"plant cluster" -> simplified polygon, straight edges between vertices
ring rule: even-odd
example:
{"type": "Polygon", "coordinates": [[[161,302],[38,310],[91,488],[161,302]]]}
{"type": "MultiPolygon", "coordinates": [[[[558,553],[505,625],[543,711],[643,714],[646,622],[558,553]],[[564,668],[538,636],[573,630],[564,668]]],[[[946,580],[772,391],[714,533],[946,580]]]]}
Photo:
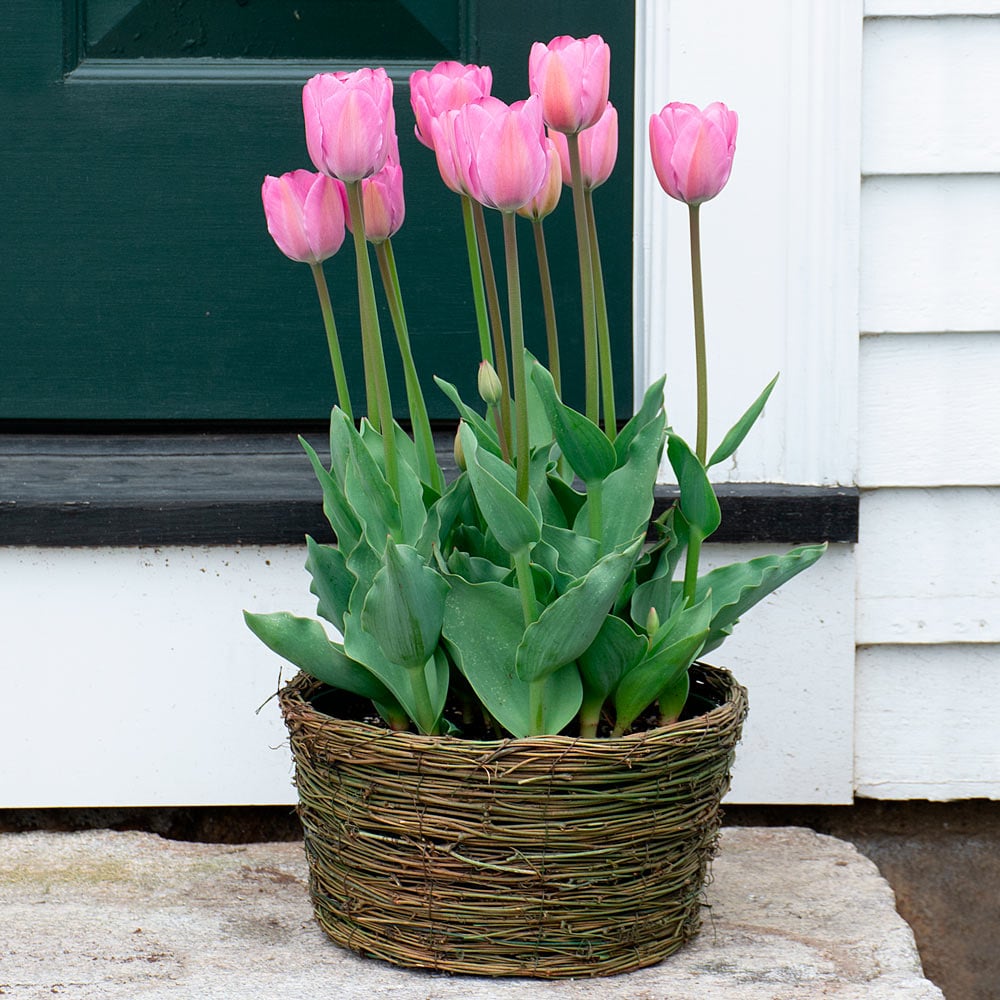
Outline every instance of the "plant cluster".
{"type": "Polygon", "coordinates": [[[818,545],[699,573],[700,545],[720,527],[720,508],[706,470],[732,455],[760,414],[775,382],[767,386],[710,456],[707,452],[707,397],[698,212],[728,181],[735,145],[737,116],[723,105],[669,104],[649,121],[653,166],[666,193],[690,206],[699,421],[694,449],[667,424],[662,378],[648,389],[636,413],[620,430],[616,425],[611,352],[592,193],[614,168],[618,116],[608,100],[610,53],[602,39],[559,37],[530,49],[528,99],[509,106],[491,96],[490,69],[447,62],[410,77],[417,138],[434,151],[443,182],[461,198],[481,355],[478,388],[484,407],[469,405],[451,383],[436,381],[461,416],[455,446],[460,473],[448,483],[439,464],[413,359],[391,240],[405,214],[390,80],[383,69],[318,75],[305,84],[303,99],[308,152],[319,174],[303,170],[265,180],[262,193],[269,231],[287,257],[311,264],[319,293],[339,401],[331,415],[329,464],[304,441],[337,543],[306,542],[318,615],[340,633],[333,639],[322,622],[285,613],[245,614],[250,628],[274,651],[332,688],[370,699],[387,726],[431,735],[486,730],[497,736],[624,734],[654,707],[661,724],[677,719],[688,697],[690,665],[722,643],[745,611],[822,555],[818,545]],[[555,209],[564,182],[572,191],[580,265],[586,407],[582,413],[563,403],[555,310],[549,282],[542,220],[555,209]],[[356,420],[322,265],[345,241],[345,226],[354,234],[367,412],[356,420]],[[547,366],[525,351],[515,215],[531,220],[544,294],[547,366]],[[368,246],[372,243],[403,366],[412,438],[394,420],[368,246]],[[504,324],[484,222],[484,206],[502,214],[508,301],[504,324]],[[655,485],[664,453],[679,483],[679,500],[651,525],[655,485]]]}

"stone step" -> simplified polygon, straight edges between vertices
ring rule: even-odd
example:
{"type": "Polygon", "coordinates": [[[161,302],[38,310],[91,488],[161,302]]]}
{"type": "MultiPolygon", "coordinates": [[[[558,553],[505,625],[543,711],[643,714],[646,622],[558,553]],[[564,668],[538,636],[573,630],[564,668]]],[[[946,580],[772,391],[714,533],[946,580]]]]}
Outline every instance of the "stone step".
{"type": "Polygon", "coordinates": [[[460,977],[404,970],[342,950],[330,943],[312,920],[301,843],[213,845],[168,841],[151,834],[110,832],[9,834],[0,836],[0,995],[28,1000],[61,996],[83,1000],[362,1000],[522,1000],[597,997],[607,1000],[793,1000],[822,997],[831,1000],[929,1000],[944,996],[923,975],[911,931],[895,910],[893,892],[872,863],[845,842],[800,828],[725,828],[706,894],[703,929],[697,940],[656,967],[605,979],[557,981],[460,977]]]}

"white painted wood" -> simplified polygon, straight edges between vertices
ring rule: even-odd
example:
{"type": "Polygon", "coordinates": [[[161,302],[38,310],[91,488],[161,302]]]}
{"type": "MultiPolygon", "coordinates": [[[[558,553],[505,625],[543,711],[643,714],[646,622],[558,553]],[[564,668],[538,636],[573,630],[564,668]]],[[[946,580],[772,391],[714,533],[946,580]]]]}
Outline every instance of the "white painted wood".
{"type": "Polygon", "coordinates": [[[863,180],[861,205],[862,235],[861,244],[860,329],[864,332],[1000,331],[1000,174],[938,177],[876,177],[863,180]]]}
{"type": "Polygon", "coordinates": [[[258,714],[254,712],[278,687],[280,661],[251,634],[242,621],[241,609],[313,611],[301,548],[239,549],[0,549],[0,607],[4,622],[3,697],[0,701],[0,803],[3,807],[257,804],[294,802],[290,758],[275,701],[258,714]]]}
{"type": "Polygon", "coordinates": [[[1000,411],[1000,334],[931,334],[921,335],[865,337],[861,342],[859,484],[866,487],[894,486],[989,485],[1000,483],[1000,449],[997,445],[1000,411]]]}
{"type": "Polygon", "coordinates": [[[1000,682],[1000,645],[943,645],[939,646],[878,646],[859,649],[856,694],[856,777],[858,795],[886,799],[915,799],[1000,798],[1000,733],[993,694],[1000,682]]]}
{"type": "MultiPolygon", "coordinates": [[[[273,700],[256,716],[255,711],[277,687],[281,662],[244,627],[240,610],[314,612],[300,547],[239,549],[0,549],[0,594],[5,640],[0,707],[0,807],[280,804],[296,801],[284,729],[273,700]]],[[[853,642],[853,557],[850,546],[837,546],[819,563],[752,612],[713,659],[732,668],[751,691],[751,714],[739,759],[732,802],[844,802],[851,794],[853,642]]],[[[709,565],[763,553],[763,548],[708,547],[709,565]]]]}
{"type": "Polygon", "coordinates": [[[958,15],[1000,15],[1000,0],[865,0],[864,9],[865,16],[901,16],[924,17],[958,15]]]}
{"type": "Polygon", "coordinates": [[[863,493],[857,554],[857,642],[863,644],[1000,643],[1000,530],[1000,487],[985,488],[881,489],[863,493]]]}
{"type": "Polygon", "coordinates": [[[778,369],[783,376],[762,421],[730,466],[717,470],[718,479],[850,484],[855,470],[858,191],[862,17],[860,2],[776,0],[743,5],[717,0],[648,0],[640,4],[637,23],[636,220],[636,378],[640,390],[666,370],[668,412],[679,433],[694,438],[694,372],[686,205],[671,201],[659,188],[648,158],[648,116],[672,100],[704,105],[722,99],[741,115],[733,175],[725,191],[701,208],[710,382],[711,443],[716,443],[778,369]]]}
{"type": "Polygon", "coordinates": [[[865,174],[922,174],[1000,171],[1000,131],[996,127],[996,110],[1000,102],[1000,17],[944,17],[940,18],[880,18],[867,20],[864,31],[862,170],[865,174]]]}

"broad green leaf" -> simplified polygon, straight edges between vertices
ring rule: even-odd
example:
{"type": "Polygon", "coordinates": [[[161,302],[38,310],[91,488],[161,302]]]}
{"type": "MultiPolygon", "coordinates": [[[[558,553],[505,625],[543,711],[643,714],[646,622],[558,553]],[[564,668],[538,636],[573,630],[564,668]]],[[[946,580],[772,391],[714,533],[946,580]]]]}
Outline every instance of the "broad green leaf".
{"type": "Polygon", "coordinates": [[[710,592],[713,610],[710,635],[705,645],[704,652],[710,652],[722,643],[742,615],[761,600],[796,575],[816,562],[826,550],[826,543],[819,545],[802,546],[784,554],[759,557],[744,563],[732,564],[713,570],[697,581],[696,599],[700,600],[710,592]]]}
{"type": "Polygon", "coordinates": [[[471,485],[467,475],[463,473],[450,483],[441,497],[433,503],[428,511],[423,530],[415,546],[425,560],[430,558],[432,547],[443,549],[463,509],[471,500],[471,485]]]}
{"type": "Polygon", "coordinates": [[[311,676],[328,685],[363,697],[388,704],[394,700],[385,686],[362,665],[349,657],[341,646],[331,641],[320,623],[312,619],[297,617],[285,612],[266,614],[256,614],[244,611],[244,618],[251,631],[273,651],[311,676]]]}
{"type": "Polygon", "coordinates": [[[616,451],[618,467],[623,465],[628,458],[628,450],[632,442],[641,430],[659,413],[663,406],[663,393],[665,381],[665,376],[661,376],[645,392],[642,404],[636,414],[632,416],[615,438],[614,445],[616,451]]]}
{"type": "Polygon", "coordinates": [[[448,585],[439,573],[426,565],[418,552],[408,545],[396,545],[390,538],[386,544],[385,561],[375,576],[362,608],[361,626],[375,638],[387,659],[408,669],[415,670],[427,663],[439,641],[448,585]]]}
{"type": "Polygon", "coordinates": [[[613,616],[607,616],[592,643],[578,658],[579,666],[584,686],[584,701],[601,705],[612,694],[623,675],[638,663],[648,648],[646,637],[637,634],[623,619],[613,616]]]}
{"type": "MultiPolygon", "coordinates": [[[[399,461],[397,461],[398,501],[400,532],[397,540],[409,544],[414,544],[419,540],[427,519],[427,505],[425,501],[425,486],[418,475],[415,449],[411,440],[394,422],[393,427],[399,461]],[[406,460],[407,452],[413,461],[406,460]],[[400,448],[402,442],[408,443],[400,448]]],[[[384,476],[385,470],[384,443],[383,437],[365,419],[362,423],[361,439],[384,476]]],[[[431,491],[432,498],[437,495],[431,491]]]]}
{"type": "Polygon", "coordinates": [[[473,429],[478,443],[484,448],[498,457],[502,456],[496,429],[476,411],[463,402],[455,386],[435,376],[434,380],[442,391],[456,407],[463,421],[473,429]]]}
{"type": "Polygon", "coordinates": [[[576,520],[580,510],[586,501],[586,494],[578,492],[567,482],[554,473],[549,473],[548,478],[550,490],[563,512],[566,526],[572,525],[576,520]]]}
{"type": "MultiPolygon", "coordinates": [[[[443,634],[453,658],[484,706],[500,725],[517,737],[527,736],[531,730],[529,718],[530,685],[518,679],[514,669],[516,651],[524,632],[524,623],[519,594],[515,588],[496,583],[471,584],[458,577],[449,577],[451,588],[447,597],[443,634]]],[[[545,733],[558,733],[573,720],[582,703],[582,685],[579,672],[573,663],[551,674],[543,683],[543,724],[545,733]]]]}
{"type": "Polygon", "coordinates": [[[690,691],[690,670],[684,670],[658,694],[657,699],[661,723],[664,723],[677,720],[681,714],[687,701],[690,691]]]}
{"type": "Polygon", "coordinates": [[[546,677],[559,668],[573,661],[591,645],[611,607],[624,581],[633,567],[643,539],[638,538],[626,549],[610,553],[599,560],[593,568],[544,610],[538,619],[527,627],[516,654],[516,673],[523,681],[536,681],[546,677]]]}
{"type": "MultiPolygon", "coordinates": [[[[489,528],[501,546],[510,553],[528,549],[539,540],[541,531],[541,513],[536,499],[533,511],[515,496],[515,470],[486,451],[480,451],[473,430],[464,422],[459,429],[466,458],[468,474],[477,503],[489,528]]],[[[529,505],[533,496],[529,491],[529,505]]]]}
{"type": "Polygon", "coordinates": [[[745,438],[761,413],[780,375],[776,375],[727,434],[708,460],[706,468],[710,467],[723,461],[734,453],[745,438]]]}
{"type": "Polygon", "coordinates": [[[358,436],[350,441],[350,455],[345,474],[345,490],[348,501],[362,523],[366,539],[376,552],[382,552],[387,536],[398,537],[401,529],[400,514],[398,503],[377,462],[358,436]]]}
{"type": "Polygon", "coordinates": [[[361,523],[351,509],[342,488],[333,475],[325,469],[315,451],[301,435],[299,440],[309,459],[322,490],[324,513],[334,532],[340,547],[348,550],[355,545],[362,532],[361,523]]]}
{"type": "Polygon", "coordinates": [[[543,524],[551,524],[565,529],[569,526],[562,508],[552,490],[548,473],[552,463],[549,456],[549,449],[542,447],[532,453],[529,468],[529,479],[531,490],[539,502],[543,524]]]}
{"type": "Polygon", "coordinates": [[[558,558],[558,571],[575,579],[584,577],[596,563],[599,557],[599,543],[585,534],[547,524],[542,526],[542,539],[556,551],[558,558]]]}
{"type": "Polygon", "coordinates": [[[342,630],[344,613],[348,610],[351,593],[355,585],[355,578],[348,572],[345,554],[337,547],[319,544],[308,534],[306,538],[308,556],[305,565],[312,578],[309,590],[318,598],[317,613],[342,630]]]}
{"type": "Polygon", "coordinates": [[[687,545],[687,524],[675,508],[671,508],[662,527],[664,537],[655,552],[655,566],[649,578],[637,586],[631,598],[630,613],[633,622],[644,630],[648,617],[650,608],[655,608],[661,621],[666,621],[671,612],[675,593],[672,583],[677,564],[687,545]]]}
{"type": "Polygon", "coordinates": [[[345,482],[346,466],[350,451],[350,441],[352,437],[357,436],[358,432],[353,422],[340,407],[334,407],[331,413],[329,436],[330,460],[330,470],[343,490],[345,482]]]}
{"type": "Polygon", "coordinates": [[[432,732],[440,718],[447,697],[448,671],[446,658],[439,656],[440,650],[431,656],[422,670],[430,696],[430,705],[427,713],[421,712],[421,700],[414,692],[412,671],[388,660],[375,638],[364,629],[360,622],[360,614],[352,612],[344,617],[344,649],[349,656],[363,665],[386,686],[421,732],[432,732]]]}
{"type": "Polygon", "coordinates": [[[508,578],[512,572],[508,567],[500,566],[486,559],[455,549],[449,555],[447,561],[448,570],[453,574],[461,577],[470,583],[501,582],[508,578]]]}
{"type": "MultiPolygon", "coordinates": [[[[543,448],[548,451],[547,447],[555,438],[543,402],[536,385],[531,379],[526,379],[526,397],[528,413],[529,439],[529,444],[532,449],[543,448]]],[[[537,363],[530,353],[526,351],[526,370],[531,370],[532,363],[537,363]]]]}
{"type": "MultiPolygon", "coordinates": [[[[609,551],[629,541],[638,534],[646,532],[653,506],[654,492],[664,434],[665,415],[661,411],[639,431],[629,448],[626,463],[609,475],[603,484],[601,545],[604,550],[609,551]]],[[[585,503],[575,522],[576,530],[586,534],[589,515],[585,503]]]]}
{"type": "Polygon", "coordinates": [[[601,429],[584,415],[563,404],[557,395],[552,377],[544,367],[535,361],[531,368],[531,380],[537,389],[556,440],[561,451],[578,476],[586,483],[604,480],[614,469],[616,464],[615,448],[601,429]]]}
{"type": "Polygon", "coordinates": [[[701,651],[708,634],[707,628],[699,632],[685,636],[643,660],[623,676],[615,692],[616,729],[620,731],[628,730],[638,716],[687,670],[701,651]]]}
{"type": "Polygon", "coordinates": [[[680,492],[679,508],[690,528],[698,532],[702,539],[706,539],[717,530],[721,521],[721,511],[713,488],[701,463],[685,442],[671,432],[668,436],[667,452],[670,463],[677,478],[680,492]]]}

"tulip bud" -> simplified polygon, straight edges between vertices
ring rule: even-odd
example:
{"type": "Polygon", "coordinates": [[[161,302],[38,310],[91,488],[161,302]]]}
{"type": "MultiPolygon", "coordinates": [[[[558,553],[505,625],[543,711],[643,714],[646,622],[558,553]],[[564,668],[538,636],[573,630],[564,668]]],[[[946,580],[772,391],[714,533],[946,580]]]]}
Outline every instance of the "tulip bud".
{"type": "Polygon", "coordinates": [[[481,397],[489,406],[496,406],[500,404],[503,394],[502,386],[496,370],[489,361],[483,360],[480,364],[478,374],[478,390],[481,397]]]}
{"type": "Polygon", "coordinates": [[[462,422],[460,421],[455,435],[453,449],[454,458],[457,466],[460,470],[465,471],[467,467],[460,432],[461,432],[462,422]]]}
{"type": "Polygon", "coordinates": [[[654,607],[650,607],[647,617],[646,624],[646,634],[651,637],[659,630],[660,624],[658,615],[656,610],[654,607]]]}
{"type": "Polygon", "coordinates": [[[546,146],[548,161],[548,167],[545,181],[539,191],[531,201],[517,210],[517,214],[534,221],[540,221],[552,213],[557,206],[561,193],[563,177],[559,157],[556,145],[551,137],[546,139],[546,146]]]}
{"type": "Polygon", "coordinates": [[[719,101],[701,110],[691,104],[671,103],[649,119],[649,136],[652,162],[659,182],[668,195],[689,205],[698,205],[716,196],[728,182],[733,160],[738,122],[737,115],[719,101]]]}

